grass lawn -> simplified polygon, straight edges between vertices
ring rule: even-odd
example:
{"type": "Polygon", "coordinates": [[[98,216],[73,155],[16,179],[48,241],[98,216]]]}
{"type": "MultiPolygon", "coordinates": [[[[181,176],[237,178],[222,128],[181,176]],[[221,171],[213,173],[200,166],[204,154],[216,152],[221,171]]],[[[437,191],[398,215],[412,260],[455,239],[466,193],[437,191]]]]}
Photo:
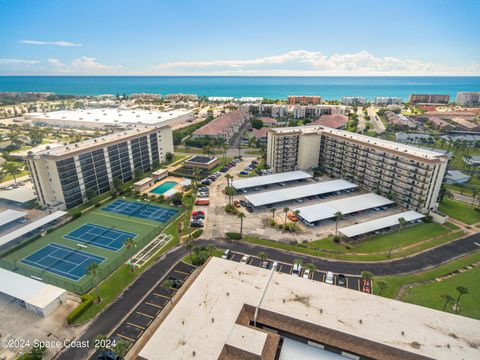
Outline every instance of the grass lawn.
{"type": "Polygon", "coordinates": [[[475,223],[480,222],[480,212],[474,210],[472,207],[465,203],[450,199],[446,199],[439,205],[439,210],[449,216],[463,222],[467,224],[471,224],[475,223]]]}
{"type": "MultiPolygon", "coordinates": [[[[480,319],[480,268],[477,267],[439,282],[435,282],[430,284],[424,284],[407,289],[402,298],[403,301],[435,309],[439,310],[443,310],[444,302],[442,298],[442,294],[449,294],[455,298],[459,295],[455,287],[462,286],[468,288],[469,293],[462,296],[460,302],[460,309],[458,314],[473,318],[480,319]]],[[[453,312],[453,304],[449,304],[446,310],[448,312],[453,312]]]]}
{"type": "MultiPolygon", "coordinates": [[[[182,260],[184,262],[192,265],[195,260],[196,260],[196,256],[193,252],[192,254],[192,258],[191,259],[190,255],[185,256],[182,260]],[[193,262],[192,260],[193,257],[193,262]]],[[[212,252],[211,256],[220,258],[223,254],[224,250],[219,248],[215,248],[212,252]]]]}
{"type": "Polygon", "coordinates": [[[426,223],[406,228],[399,232],[395,232],[377,236],[358,242],[350,242],[352,249],[347,249],[344,244],[337,244],[330,237],[303,244],[289,244],[248,236],[244,236],[243,241],[308,255],[343,260],[377,261],[398,258],[417,253],[426,249],[443,244],[458,238],[464,234],[462,231],[452,229],[446,226],[433,223],[426,223]],[[395,249],[417,244],[406,249],[395,252],[394,251],[389,259],[387,255],[388,250],[392,244],[393,239],[397,239],[395,249]]]}

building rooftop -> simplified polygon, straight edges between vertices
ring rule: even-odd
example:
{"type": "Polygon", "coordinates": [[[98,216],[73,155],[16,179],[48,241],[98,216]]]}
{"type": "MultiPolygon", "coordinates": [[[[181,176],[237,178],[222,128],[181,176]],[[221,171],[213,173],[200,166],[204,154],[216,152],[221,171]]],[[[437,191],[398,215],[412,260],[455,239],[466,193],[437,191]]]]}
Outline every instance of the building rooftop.
{"type": "Polygon", "coordinates": [[[250,313],[244,313],[245,306],[255,307],[259,304],[259,315],[265,319],[278,320],[275,326],[282,326],[286,332],[294,332],[295,326],[300,327],[303,333],[293,335],[316,338],[321,328],[328,333],[338,335],[327,339],[366,353],[365,356],[375,357],[369,351],[380,348],[382,357],[400,359],[397,353],[408,354],[410,359],[423,357],[439,359],[478,359],[478,350],[480,335],[480,321],[344,288],[265,269],[218,258],[211,258],[191,285],[138,354],[143,359],[151,360],[170,359],[218,359],[226,343],[252,354],[258,354],[260,347],[266,347],[266,334],[273,334],[249,325],[250,313]]]}
{"type": "Polygon", "coordinates": [[[214,136],[223,133],[228,133],[232,127],[232,124],[235,123],[241,122],[246,118],[246,113],[239,110],[234,110],[218,117],[195,131],[193,134],[199,136],[214,136]]]}
{"type": "Polygon", "coordinates": [[[237,190],[259,186],[269,185],[279,183],[305,179],[312,178],[312,175],[307,173],[303,171],[292,171],[286,172],[262,176],[257,176],[249,178],[241,179],[237,179],[233,180],[232,185],[237,190]]]}
{"type": "Polygon", "coordinates": [[[370,145],[374,145],[389,150],[428,160],[436,160],[444,157],[439,154],[426,149],[419,148],[417,147],[377,138],[342,130],[334,129],[317,125],[309,125],[298,127],[274,128],[269,131],[280,134],[321,133],[330,134],[342,138],[350,139],[370,145]]]}
{"type": "Polygon", "coordinates": [[[178,109],[163,112],[159,111],[135,109],[136,110],[126,110],[107,108],[102,109],[91,109],[69,110],[64,110],[45,113],[30,113],[24,118],[37,122],[41,122],[47,120],[56,120],[88,122],[95,122],[110,125],[117,125],[121,124],[132,125],[136,124],[155,125],[168,125],[171,121],[176,119],[181,116],[187,115],[191,113],[190,111],[178,109]]]}
{"type": "Polygon", "coordinates": [[[15,221],[26,217],[27,213],[26,212],[16,211],[18,210],[7,209],[7,210],[0,212],[0,227],[1,227],[15,221]]]}
{"type": "Polygon", "coordinates": [[[393,204],[393,201],[379,195],[372,193],[360,195],[307,206],[296,208],[292,211],[299,211],[299,216],[305,220],[311,223],[335,217],[335,213],[340,212],[344,215],[356,212],[393,204]]]}
{"type": "Polygon", "coordinates": [[[190,158],[185,162],[189,163],[193,163],[204,164],[204,165],[209,164],[217,160],[217,158],[216,157],[212,157],[206,156],[197,155],[190,158]]]}

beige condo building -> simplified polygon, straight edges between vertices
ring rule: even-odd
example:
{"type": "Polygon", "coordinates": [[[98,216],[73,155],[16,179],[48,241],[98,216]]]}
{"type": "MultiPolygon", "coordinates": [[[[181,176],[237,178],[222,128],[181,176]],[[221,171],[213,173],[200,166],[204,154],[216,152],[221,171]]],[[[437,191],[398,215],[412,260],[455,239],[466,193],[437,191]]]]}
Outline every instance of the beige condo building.
{"type": "Polygon", "coordinates": [[[318,168],[323,172],[334,177],[343,178],[358,184],[366,189],[389,197],[403,207],[425,212],[436,209],[438,205],[438,195],[446,171],[448,160],[447,156],[434,152],[398,143],[340,130],[333,129],[321,126],[304,126],[297,127],[269,129],[267,145],[267,164],[276,172],[282,172],[296,170],[306,170],[318,168]]]}

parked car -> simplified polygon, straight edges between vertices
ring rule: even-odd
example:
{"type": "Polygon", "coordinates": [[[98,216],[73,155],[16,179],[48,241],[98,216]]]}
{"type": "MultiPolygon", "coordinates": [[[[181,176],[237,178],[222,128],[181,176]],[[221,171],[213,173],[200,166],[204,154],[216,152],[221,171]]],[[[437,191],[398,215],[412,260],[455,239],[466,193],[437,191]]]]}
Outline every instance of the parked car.
{"type": "Polygon", "coordinates": [[[275,260],[272,264],[271,268],[275,270],[278,268],[278,262],[276,261],[275,260]]]}
{"type": "Polygon", "coordinates": [[[202,180],[201,184],[204,185],[211,185],[212,181],[209,179],[205,179],[203,180],[202,180]]]}
{"type": "Polygon", "coordinates": [[[245,207],[246,209],[249,213],[253,213],[254,211],[254,210],[251,206],[247,206],[245,207]]]}
{"type": "Polygon", "coordinates": [[[239,200],[234,200],[233,205],[234,203],[234,206],[238,208],[241,207],[239,200]]]}
{"type": "Polygon", "coordinates": [[[247,205],[246,201],[244,200],[240,200],[239,203],[241,206],[246,207],[247,205]]]}
{"type": "Polygon", "coordinates": [[[204,226],[202,221],[198,220],[195,220],[191,221],[191,227],[196,228],[202,228],[204,226]]]}
{"type": "Polygon", "coordinates": [[[226,249],[222,255],[222,259],[228,259],[230,257],[231,253],[230,249],[226,249]]]}
{"type": "Polygon", "coordinates": [[[242,171],[241,170],[240,175],[249,175],[249,172],[247,171],[242,171]]]}
{"type": "Polygon", "coordinates": [[[257,191],[261,190],[260,189],[259,187],[256,187],[252,190],[257,191]]]}
{"type": "Polygon", "coordinates": [[[333,284],[334,278],[334,276],[333,272],[329,271],[328,271],[326,275],[325,282],[325,283],[329,284],[333,284]]]}
{"type": "Polygon", "coordinates": [[[260,266],[261,268],[268,269],[270,265],[270,262],[266,260],[262,261],[262,262],[260,266]]]}
{"type": "Polygon", "coordinates": [[[361,291],[367,293],[371,293],[370,281],[367,279],[362,279],[361,282],[361,291]]]}
{"type": "Polygon", "coordinates": [[[287,216],[290,220],[295,222],[299,220],[297,216],[295,216],[295,213],[294,213],[290,211],[290,212],[287,213],[287,216]]]}
{"type": "Polygon", "coordinates": [[[310,269],[305,269],[304,273],[303,274],[303,278],[308,279],[310,278],[310,269]]]}
{"type": "Polygon", "coordinates": [[[299,199],[294,200],[298,203],[303,203],[303,200],[299,198],[299,199]]]}
{"type": "Polygon", "coordinates": [[[299,276],[300,276],[302,268],[303,267],[299,264],[294,264],[292,271],[292,275],[299,276]]]}
{"type": "Polygon", "coordinates": [[[338,274],[337,277],[337,285],[339,286],[346,287],[346,279],[345,275],[341,274],[338,274]]]}
{"type": "Polygon", "coordinates": [[[250,257],[248,255],[244,255],[241,259],[240,262],[245,264],[249,261],[250,257]]]}
{"type": "Polygon", "coordinates": [[[195,205],[204,206],[209,205],[209,200],[207,199],[198,199],[195,201],[195,205]]]}
{"type": "Polygon", "coordinates": [[[193,213],[192,211],[192,216],[201,216],[205,217],[205,212],[203,211],[194,211],[193,213]]]}
{"type": "Polygon", "coordinates": [[[209,193],[201,192],[200,191],[197,195],[197,197],[202,198],[207,198],[209,197],[209,193]]]}
{"type": "Polygon", "coordinates": [[[171,276],[170,275],[169,280],[172,281],[172,288],[173,288],[177,289],[181,287],[182,283],[180,280],[173,276],[171,276]]]}
{"type": "Polygon", "coordinates": [[[208,192],[209,190],[209,188],[205,186],[201,186],[203,187],[199,187],[198,190],[199,191],[208,192]]]}

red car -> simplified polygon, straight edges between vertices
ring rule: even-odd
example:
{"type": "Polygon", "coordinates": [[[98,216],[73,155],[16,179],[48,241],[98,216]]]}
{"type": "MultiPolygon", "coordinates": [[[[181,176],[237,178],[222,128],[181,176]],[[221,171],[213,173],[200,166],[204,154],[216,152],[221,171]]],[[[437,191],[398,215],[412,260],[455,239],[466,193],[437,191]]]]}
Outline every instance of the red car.
{"type": "Polygon", "coordinates": [[[205,215],[205,212],[203,211],[193,211],[192,213],[192,217],[203,217],[204,219],[205,215]]]}
{"type": "Polygon", "coordinates": [[[370,294],[371,292],[370,280],[366,279],[362,279],[361,282],[361,291],[370,294]]]}

